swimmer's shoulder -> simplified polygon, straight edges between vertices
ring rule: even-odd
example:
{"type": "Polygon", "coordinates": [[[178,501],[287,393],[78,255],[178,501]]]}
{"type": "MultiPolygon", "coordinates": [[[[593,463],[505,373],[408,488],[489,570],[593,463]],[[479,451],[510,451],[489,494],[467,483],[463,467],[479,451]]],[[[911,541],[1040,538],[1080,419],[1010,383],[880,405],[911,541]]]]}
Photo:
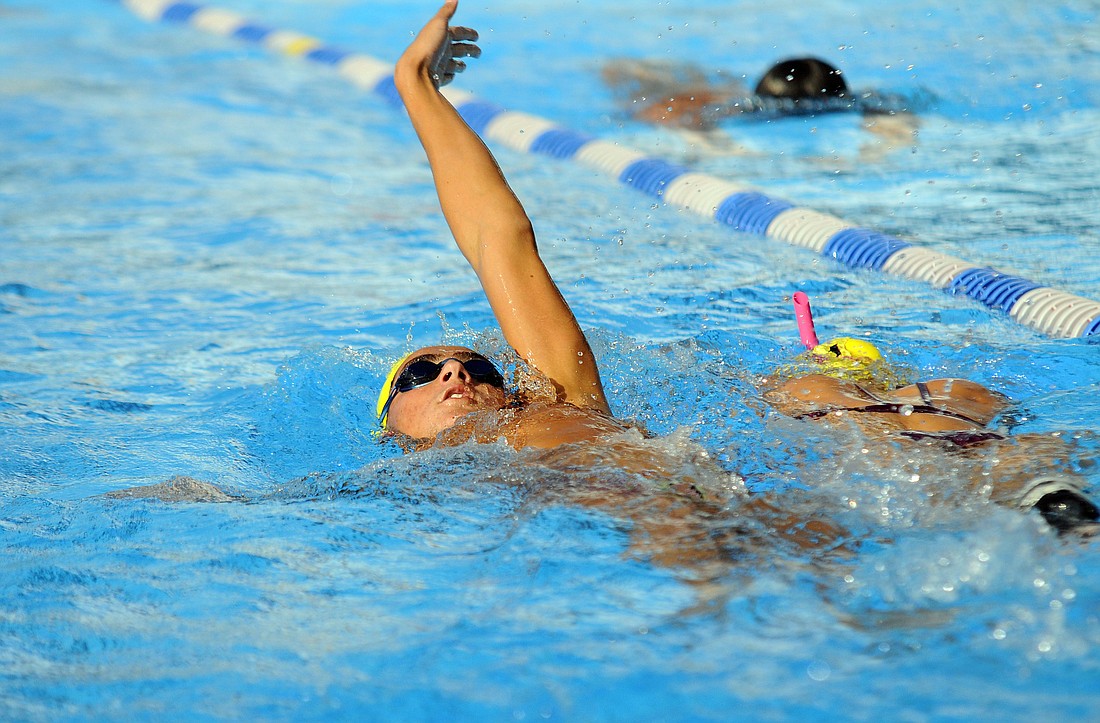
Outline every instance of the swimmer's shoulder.
{"type": "Polygon", "coordinates": [[[569,403],[540,401],[506,407],[502,409],[474,412],[459,419],[456,424],[442,432],[432,441],[417,445],[418,449],[439,446],[455,446],[469,442],[491,444],[502,440],[515,449],[533,448],[552,448],[567,444],[599,441],[628,430],[631,426],[609,415],[594,409],[578,407],[569,403]]]}
{"type": "Polygon", "coordinates": [[[518,448],[549,448],[581,442],[594,442],[625,431],[630,428],[627,424],[603,412],[589,408],[582,408],[566,403],[553,403],[539,402],[509,410],[509,419],[502,427],[502,433],[512,446],[518,448]]]}

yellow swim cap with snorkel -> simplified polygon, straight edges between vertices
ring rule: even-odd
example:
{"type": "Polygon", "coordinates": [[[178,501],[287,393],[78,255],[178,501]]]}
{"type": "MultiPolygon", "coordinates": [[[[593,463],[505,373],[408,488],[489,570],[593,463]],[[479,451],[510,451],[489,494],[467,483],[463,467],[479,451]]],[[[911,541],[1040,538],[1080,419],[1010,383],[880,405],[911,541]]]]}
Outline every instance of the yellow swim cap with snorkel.
{"type": "Polygon", "coordinates": [[[796,292],[793,297],[800,338],[808,350],[806,356],[812,364],[812,368],[804,370],[837,378],[886,386],[896,384],[899,379],[898,373],[889,366],[875,345],[866,340],[850,337],[839,337],[821,344],[816,335],[808,298],[804,292],[796,292]]]}

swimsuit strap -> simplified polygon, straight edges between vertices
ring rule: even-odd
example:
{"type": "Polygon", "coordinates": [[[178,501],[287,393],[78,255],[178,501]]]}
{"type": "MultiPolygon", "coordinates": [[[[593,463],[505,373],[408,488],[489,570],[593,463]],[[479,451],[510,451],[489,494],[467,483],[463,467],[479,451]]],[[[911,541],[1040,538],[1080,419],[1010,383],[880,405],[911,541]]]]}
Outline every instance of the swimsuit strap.
{"type": "Polygon", "coordinates": [[[862,407],[826,407],[795,415],[794,418],[799,420],[806,419],[814,420],[822,418],[834,412],[857,412],[880,413],[900,413],[900,406],[895,404],[884,403],[880,404],[873,404],[862,407]]]}
{"type": "Polygon", "coordinates": [[[968,447],[992,440],[1005,440],[1005,436],[995,432],[984,430],[977,430],[971,431],[967,430],[932,432],[924,432],[913,430],[899,430],[897,434],[914,440],[931,439],[947,441],[959,447],[968,447]]]}
{"type": "Polygon", "coordinates": [[[833,412],[886,413],[902,414],[904,409],[911,414],[927,414],[950,417],[981,427],[986,426],[973,419],[962,414],[931,405],[914,405],[883,402],[859,407],[828,407],[815,410],[794,416],[795,419],[818,419],[824,417],[833,412]]]}
{"type": "Polygon", "coordinates": [[[925,383],[918,381],[915,385],[923,401],[928,405],[933,406],[933,399],[929,389],[925,383]]]}

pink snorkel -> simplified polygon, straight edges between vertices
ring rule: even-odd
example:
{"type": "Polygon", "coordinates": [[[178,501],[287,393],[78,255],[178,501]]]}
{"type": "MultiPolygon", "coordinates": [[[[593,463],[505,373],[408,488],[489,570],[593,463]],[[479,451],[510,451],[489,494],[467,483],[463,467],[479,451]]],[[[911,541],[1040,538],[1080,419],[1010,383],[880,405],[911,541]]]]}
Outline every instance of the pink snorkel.
{"type": "Polygon", "coordinates": [[[813,349],[819,345],[819,341],[816,334],[808,297],[804,292],[799,291],[793,294],[793,299],[798,329],[801,341],[808,349],[813,349]]]}

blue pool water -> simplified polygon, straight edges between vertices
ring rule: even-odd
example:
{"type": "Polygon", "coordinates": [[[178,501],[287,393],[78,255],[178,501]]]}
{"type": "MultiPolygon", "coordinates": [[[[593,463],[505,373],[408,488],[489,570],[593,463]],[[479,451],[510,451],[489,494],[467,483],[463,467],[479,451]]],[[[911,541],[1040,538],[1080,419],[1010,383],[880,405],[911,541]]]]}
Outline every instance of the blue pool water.
{"type": "MultiPolygon", "coordinates": [[[[1100,567],[1097,543],[1060,541],[1035,518],[963,497],[938,459],[915,459],[907,469],[873,469],[811,428],[767,413],[754,382],[798,352],[789,294],[810,293],[823,334],[866,333],[896,362],[924,377],[965,375],[1018,399],[1016,432],[1060,433],[1093,493],[1100,492],[1100,371],[1095,340],[1046,338],[983,306],[892,276],[844,268],[810,252],[738,233],[617,185],[580,166],[498,148],[499,161],[532,215],[548,265],[592,338],[615,410],[661,436],[650,443],[708,489],[729,489],[736,481],[692,462],[704,453],[802,515],[829,518],[851,530],[854,555],[827,556],[762,541],[735,507],[698,525],[715,538],[735,530],[756,543],[717,568],[651,559],[631,545],[661,490],[602,509],[576,502],[589,477],[524,464],[523,455],[491,444],[408,455],[372,437],[374,396],[390,360],[411,346],[453,340],[504,353],[476,281],[449,243],[420,150],[401,113],[323,69],[172,24],[148,24],[110,0],[0,0],[0,542],[0,718],[18,720],[141,719],[391,720],[1094,719],[1100,706],[1100,567]],[[221,504],[103,496],[163,482],[179,474],[213,484],[233,500],[221,504]]],[[[942,10],[904,3],[606,2],[596,7],[516,1],[463,4],[460,20],[481,29],[485,55],[459,84],[481,97],[981,263],[1093,299],[1100,295],[1100,48],[1096,2],[979,2],[942,10]],[[723,125],[749,155],[705,151],[678,133],[632,123],[598,80],[604,59],[630,57],[693,61],[750,78],[786,54],[816,54],[840,64],[851,83],[922,99],[920,142],[869,163],[859,153],[869,139],[850,116],[723,125]]],[[[433,3],[225,0],[234,11],[383,59],[396,57],[433,3]]],[[[608,489],[643,483],[609,476],[608,489]]]]}

